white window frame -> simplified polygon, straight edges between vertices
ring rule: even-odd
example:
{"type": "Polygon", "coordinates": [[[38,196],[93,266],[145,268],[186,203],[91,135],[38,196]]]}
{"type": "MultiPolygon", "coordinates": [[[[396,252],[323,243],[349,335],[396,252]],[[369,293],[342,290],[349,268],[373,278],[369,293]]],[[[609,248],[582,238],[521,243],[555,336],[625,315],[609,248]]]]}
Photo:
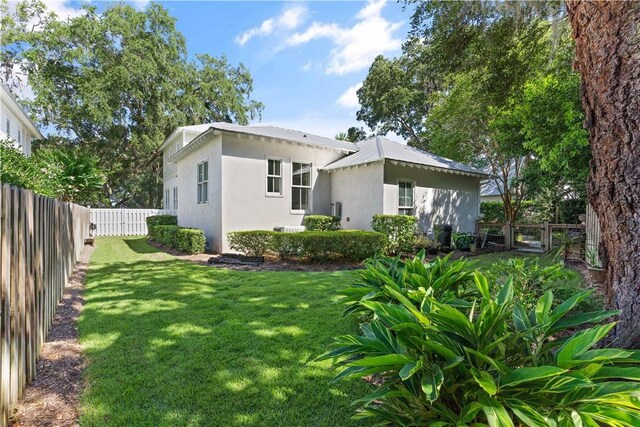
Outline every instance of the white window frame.
{"type": "Polygon", "coordinates": [[[9,118],[6,118],[6,124],[5,128],[7,136],[8,137],[10,138],[11,136],[10,132],[11,130],[11,123],[9,118]]]}
{"type": "Polygon", "coordinates": [[[178,207],[178,187],[176,186],[174,187],[173,188],[173,208],[177,213],[178,207]]]}
{"type": "Polygon", "coordinates": [[[169,210],[170,208],[170,197],[169,199],[170,194],[170,190],[168,189],[169,188],[165,189],[165,196],[163,206],[164,204],[164,209],[169,210]]]}
{"type": "Polygon", "coordinates": [[[313,163],[308,161],[292,159],[290,159],[290,182],[291,196],[289,201],[290,213],[295,214],[304,214],[312,212],[313,180],[313,163]],[[293,177],[294,171],[294,163],[298,163],[309,166],[309,186],[294,185],[294,181],[293,177]],[[309,192],[308,209],[293,209],[293,196],[295,188],[308,188],[309,192]]]}
{"type": "Polygon", "coordinates": [[[284,162],[282,158],[274,157],[266,157],[265,166],[266,164],[265,193],[265,197],[283,197],[284,173],[283,175],[284,162]],[[280,192],[269,192],[269,178],[280,178],[280,192]],[[279,175],[273,175],[269,174],[269,161],[280,161],[280,171],[279,175]]]}
{"type": "Polygon", "coordinates": [[[23,141],[23,134],[22,129],[19,128],[17,134],[17,140],[18,144],[22,145],[23,141]]]}
{"type": "Polygon", "coordinates": [[[415,216],[415,181],[408,179],[398,179],[397,184],[397,196],[396,194],[397,211],[398,215],[415,216]],[[407,184],[411,184],[411,200],[412,206],[400,205],[400,183],[407,184]],[[411,214],[409,215],[405,213],[401,213],[401,210],[411,209],[411,214]]]}
{"type": "Polygon", "coordinates": [[[197,185],[196,189],[197,195],[197,205],[208,205],[208,188],[209,162],[208,158],[201,161],[197,165],[196,175],[197,185]],[[201,182],[200,178],[200,166],[203,165],[203,178],[201,182]],[[206,171],[206,180],[205,176],[204,171],[206,171]],[[204,187],[204,191],[201,190],[201,185],[203,189],[204,187]]]}

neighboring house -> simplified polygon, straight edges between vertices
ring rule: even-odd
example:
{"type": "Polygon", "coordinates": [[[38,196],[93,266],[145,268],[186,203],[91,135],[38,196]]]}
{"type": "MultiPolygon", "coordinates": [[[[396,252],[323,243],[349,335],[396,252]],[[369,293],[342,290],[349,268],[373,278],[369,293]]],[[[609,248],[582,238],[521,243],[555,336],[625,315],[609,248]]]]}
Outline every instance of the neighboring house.
{"type": "Polygon", "coordinates": [[[500,189],[502,188],[502,184],[495,179],[491,178],[482,182],[481,187],[480,198],[481,202],[503,202],[499,188],[500,189]]]}
{"type": "Polygon", "coordinates": [[[473,231],[479,212],[480,181],[488,176],[479,170],[378,136],[355,144],[297,131],[262,125],[245,126],[222,123],[179,127],[162,144],[164,167],[164,208],[176,210],[180,226],[202,228],[205,232],[209,249],[219,252],[229,251],[226,236],[228,232],[241,230],[270,229],[281,226],[301,226],[305,214],[335,214],[341,217],[343,229],[369,229],[373,214],[404,214],[417,216],[424,231],[430,233],[435,223],[450,223],[459,231],[473,231]]]}
{"type": "Polygon", "coordinates": [[[11,139],[22,151],[26,155],[31,155],[31,144],[34,139],[41,139],[44,137],[22,109],[12,94],[8,91],[4,85],[0,84],[0,139],[11,139]]]}

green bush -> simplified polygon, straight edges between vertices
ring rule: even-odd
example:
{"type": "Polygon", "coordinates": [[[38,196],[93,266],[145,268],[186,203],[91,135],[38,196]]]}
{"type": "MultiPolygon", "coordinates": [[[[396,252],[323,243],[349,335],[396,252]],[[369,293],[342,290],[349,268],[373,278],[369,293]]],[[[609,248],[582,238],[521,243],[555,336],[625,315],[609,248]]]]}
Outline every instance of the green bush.
{"type": "MultiPolygon", "coordinates": [[[[640,419],[640,371],[640,352],[608,348],[601,349],[596,346],[616,324],[599,324],[619,312],[601,310],[596,312],[573,314],[574,307],[589,296],[591,291],[579,293],[554,306],[552,292],[548,291],[537,300],[534,307],[527,311],[514,297],[514,288],[511,280],[492,293],[489,280],[479,272],[474,275],[476,296],[467,300],[472,307],[445,302],[434,292],[426,292],[421,296],[400,287],[393,274],[380,271],[377,280],[384,281],[385,300],[364,299],[356,303],[373,313],[361,327],[364,336],[348,335],[336,337],[334,349],[318,359],[335,359],[341,370],[336,379],[352,379],[367,376],[384,380],[374,382],[375,391],[357,401],[361,406],[357,418],[376,417],[379,425],[487,426],[596,426],[600,425],[635,426],[640,419]],[[576,333],[576,328],[592,325],[576,333]]],[[[445,270],[440,277],[434,277],[432,287],[447,275],[445,270]]]]}
{"type": "Polygon", "coordinates": [[[318,215],[308,215],[303,220],[303,224],[307,231],[333,231],[340,230],[341,226],[341,222],[339,217],[332,216],[318,215]]]}
{"type": "Polygon", "coordinates": [[[153,225],[149,227],[149,237],[153,240],[166,246],[191,254],[196,254],[203,253],[205,249],[205,238],[203,230],[191,228],[178,227],[177,225],[153,225]]]}
{"type": "Polygon", "coordinates": [[[303,246],[302,242],[304,237],[305,236],[300,233],[273,232],[270,244],[269,249],[278,255],[281,260],[288,260],[292,257],[302,254],[303,246]]]}
{"type": "Polygon", "coordinates": [[[402,215],[384,215],[378,214],[373,216],[371,225],[374,230],[383,234],[387,237],[387,241],[386,252],[394,254],[403,251],[410,250],[415,239],[416,218],[414,216],[402,215]]]}
{"type": "Polygon", "coordinates": [[[271,242],[271,236],[275,232],[263,230],[254,230],[250,231],[245,231],[231,232],[226,235],[231,249],[238,251],[248,256],[260,257],[264,255],[271,242]]]}
{"type": "Polygon", "coordinates": [[[323,231],[307,231],[295,233],[290,233],[257,230],[228,233],[228,237],[231,248],[250,256],[262,256],[268,249],[277,255],[284,261],[294,256],[305,257],[312,261],[325,261],[335,258],[341,258],[351,261],[358,262],[382,252],[385,246],[386,239],[383,234],[375,232],[351,230],[323,231]]]}
{"type": "Polygon", "coordinates": [[[203,230],[192,228],[184,228],[180,227],[177,232],[176,239],[177,249],[188,254],[199,254],[204,252],[205,248],[205,238],[203,230]]]}
{"type": "Polygon", "coordinates": [[[481,220],[484,222],[494,222],[503,223],[505,222],[504,205],[502,201],[486,201],[480,203],[480,213],[485,217],[481,220]]]}
{"type": "Polygon", "coordinates": [[[302,249],[303,254],[313,261],[325,261],[332,258],[337,258],[341,257],[353,261],[360,261],[373,256],[382,251],[385,245],[385,237],[382,233],[352,230],[344,230],[340,231],[310,231],[301,233],[302,249]]]}
{"type": "Polygon", "coordinates": [[[153,226],[162,225],[178,225],[177,221],[177,217],[174,215],[153,215],[155,216],[150,216],[146,218],[146,223],[148,228],[153,226]]]}

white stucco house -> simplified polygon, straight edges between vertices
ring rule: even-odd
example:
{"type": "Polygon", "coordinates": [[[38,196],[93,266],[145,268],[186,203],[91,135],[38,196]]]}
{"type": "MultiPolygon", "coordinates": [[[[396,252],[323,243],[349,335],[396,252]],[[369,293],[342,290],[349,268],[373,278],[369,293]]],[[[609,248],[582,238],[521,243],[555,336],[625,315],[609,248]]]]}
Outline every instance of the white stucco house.
{"type": "Polygon", "coordinates": [[[25,155],[31,155],[31,142],[35,139],[42,139],[43,136],[26,114],[13,96],[2,83],[0,86],[0,139],[10,139],[20,148],[25,155]]]}
{"type": "Polygon", "coordinates": [[[425,232],[431,232],[435,223],[449,223],[459,231],[473,231],[479,212],[481,180],[488,177],[483,171],[434,155],[382,137],[374,137],[356,144],[322,137],[299,131],[261,125],[245,126],[223,123],[179,127],[161,144],[164,166],[164,207],[177,212],[179,226],[202,228],[205,232],[208,249],[217,252],[229,251],[226,236],[230,231],[264,229],[268,230],[278,227],[300,226],[306,214],[340,215],[343,229],[369,229],[373,214],[403,214],[416,216],[425,232]]]}

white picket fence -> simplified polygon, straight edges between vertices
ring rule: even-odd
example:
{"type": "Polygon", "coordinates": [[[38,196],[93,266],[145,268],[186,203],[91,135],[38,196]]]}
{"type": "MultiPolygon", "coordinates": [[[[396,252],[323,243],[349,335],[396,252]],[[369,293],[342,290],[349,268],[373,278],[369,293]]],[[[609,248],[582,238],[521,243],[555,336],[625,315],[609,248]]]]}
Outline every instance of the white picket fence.
{"type": "Polygon", "coordinates": [[[175,211],[160,209],[127,209],[91,208],[91,223],[96,224],[96,230],[93,235],[100,236],[122,236],[143,235],[147,234],[146,218],[150,216],[166,214],[175,215],[175,211]]]}

